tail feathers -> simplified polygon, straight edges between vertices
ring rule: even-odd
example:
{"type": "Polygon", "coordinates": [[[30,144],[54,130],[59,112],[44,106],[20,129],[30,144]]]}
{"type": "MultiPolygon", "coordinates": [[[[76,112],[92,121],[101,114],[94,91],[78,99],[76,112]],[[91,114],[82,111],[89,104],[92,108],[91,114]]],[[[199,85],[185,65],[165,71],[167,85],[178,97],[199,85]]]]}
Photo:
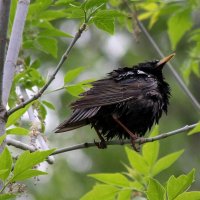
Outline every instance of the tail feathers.
{"type": "Polygon", "coordinates": [[[90,119],[94,116],[96,115],[100,108],[101,107],[92,107],[94,108],[84,109],[75,109],[71,117],[67,120],[66,120],[57,127],[55,133],[65,132],[68,131],[79,128],[80,127],[87,125],[89,123],[88,119],[90,119]]]}
{"type": "Polygon", "coordinates": [[[55,133],[58,133],[65,132],[79,128],[88,124],[86,121],[88,120],[81,120],[83,121],[79,121],[77,122],[71,123],[67,121],[65,121],[56,128],[55,133]]]}

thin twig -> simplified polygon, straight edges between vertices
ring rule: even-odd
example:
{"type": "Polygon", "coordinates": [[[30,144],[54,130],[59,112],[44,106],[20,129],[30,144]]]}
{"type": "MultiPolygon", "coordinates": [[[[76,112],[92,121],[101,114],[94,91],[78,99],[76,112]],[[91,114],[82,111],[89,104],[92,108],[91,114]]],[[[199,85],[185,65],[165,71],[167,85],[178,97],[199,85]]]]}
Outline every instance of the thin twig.
{"type": "Polygon", "coordinates": [[[7,33],[9,17],[10,9],[10,0],[1,0],[0,3],[0,106],[2,103],[2,95],[3,87],[2,89],[3,83],[3,77],[4,63],[6,48],[7,33]]]}
{"type": "Polygon", "coordinates": [[[9,137],[8,136],[5,140],[6,144],[10,146],[13,146],[19,149],[24,150],[30,150],[28,151],[33,152],[37,150],[36,148],[32,146],[19,141],[11,138],[9,137]]]}
{"type": "MultiPolygon", "coordinates": [[[[132,9],[129,5],[128,1],[126,0],[124,0],[129,10],[132,14],[134,17],[136,21],[138,26],[141,30],[145,36],[154,48],[161,58],[165,57],[164,56],[164,55],[159,47],[156,43],[155,41],[144,26],[142,22],[139,20],[138,19],[135,6],[134,4],[134,12],[132,9]]],[[[182,79],[176,71],[175,69],[169,61],[167,64],[170,70],[177,81],[179,85],[185,93],[187,95],[194,106],[196,108],[200,111],[200,105],[199,103],[190,91],[185,84],[182,79]]]]}
{"type": "Polygon", "coordinates": [[[7,113],[8,116],[15,112],[16,111],[24,107],[28,104],[41,97],[41,96],[51,83],[55,78],[56,75],[62,66],[64,62],[68,59],[68,56],[71,51],[71,50],[77,41],[81,36],[83,32],[86,28],[86,24],[84,23],[79,29],[71,43],[65,52],[62,56],[55,70],[47,82],[40,91],[31,98],[22,103],[14,108],[10,109],[7,113]]]}
{"type": "MultiPolygon", "coordinates": [[[[194,123],[196,124],[188,125],[187,125],[181,128],[165,133],[163,133],[157,136],[149,138],[138,138],[135,142],[135,143],[142,144],[159,140],[164,139],[171,136],[193,129],[198,123],[194,123]]],[[[71,151],[85,148],[96,147],[96,146],[95,142],[87,142],[89,143],[84,143],[68,147],[66,147],[58,149],[50,155],[55,155],[71,151]]],[[[15,140],[9,138],[5,140],[7,144],[23,150],[27,150],[34,151],[37,150],[32,148],[34,147],[31,146],[15,140]]],[[[106,144],[109,145],[118,145],[131,144],[130,140],[117,140],[115,141],[106,141],[106,144]]]]}
{"type": "MultiPolygon", "coordinates": [[[[176,129],[176,130],[161,134],[157,136],[149,138],[138,138],[136,141],[135,139],[135,143],[142,144],[148,143],[149,142],[153,142],[159,140],[164,139],[171,136],[184,132],[190,130],[195,127],[198,123],[190,125],[187,125],[179,129],[176,129]]],[[[69,147],[67,147],[59,149],[52,153],[52,155],[54,155],[70,151],[86,148],[92,147],[96,147],[96,144],[93,142],[89,142],[91,143],[84,143],[76,145],[69,147]]],[[[118,140],[114,141],[106,141],[106,145],[118,145],[131,144],[130,140],[118,140]]]]}

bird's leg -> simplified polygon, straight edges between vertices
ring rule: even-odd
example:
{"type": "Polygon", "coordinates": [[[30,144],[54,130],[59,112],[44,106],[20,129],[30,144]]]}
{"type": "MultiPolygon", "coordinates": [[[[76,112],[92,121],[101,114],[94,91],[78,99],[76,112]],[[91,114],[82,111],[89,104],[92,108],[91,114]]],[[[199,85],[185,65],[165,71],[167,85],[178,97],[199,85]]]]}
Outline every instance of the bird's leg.
{"type": "Polygon", "coordinates": [[[95,145],[100,149],[104,149],[107,148],[107,145],[105,140],[102,136],[98,129],[94,126],[94,128],[100,140],[100,142],[97,142],[94,140],[95,145]]]}
{"type": "Polygon", "coordinates": [[[118,124],[119,125],[129,134],[131,138],[131,142],[132,146],[134,149],[134,150],[138,151],[138,150],[135,145],[135,140],[138,139],[138,135],[133,133],[134,132],[132,132],[119,120],[117,116],[113,114],[112,116],[113,118],[118,124]]]}

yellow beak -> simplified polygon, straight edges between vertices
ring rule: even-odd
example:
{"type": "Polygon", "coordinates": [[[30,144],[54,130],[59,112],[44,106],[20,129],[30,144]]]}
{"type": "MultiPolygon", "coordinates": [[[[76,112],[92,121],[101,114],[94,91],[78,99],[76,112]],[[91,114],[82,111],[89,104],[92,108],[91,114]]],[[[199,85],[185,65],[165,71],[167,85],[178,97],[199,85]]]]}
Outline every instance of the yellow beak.
{"type": "Polygon", "coordinates": [[[175,55],[175,53],[171,54],[170,55],[165,57],[162,59],[157,63],[157,67],[162,66],[171,60],[175,55]]]}

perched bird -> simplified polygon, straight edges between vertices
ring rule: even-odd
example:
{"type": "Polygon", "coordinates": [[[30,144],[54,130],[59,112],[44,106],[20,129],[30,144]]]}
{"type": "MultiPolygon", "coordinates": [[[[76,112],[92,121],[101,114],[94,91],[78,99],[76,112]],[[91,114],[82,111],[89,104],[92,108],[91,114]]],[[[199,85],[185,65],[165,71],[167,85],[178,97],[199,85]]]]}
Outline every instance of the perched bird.
{"type": "Polygon", "coordinates": [[[80,95],[80,98],[71,104],[73,111],[71,117],[59,125],[56,129],[56,133],[65,132],[90,124],[96,131],[101,141],[101,142],[96,145],[100,148],[105,148],[106,146],[105,142],[115,137],[122,139],[130,138],[134,148],[134,142],[138,137],[142,137],[149,128],[149,131],[154,123],[158,123],[163,111],[166,113],[168,108],[170,93],[170,88],[167,82],[165,82],[162,72],[163,66],[176,54],[172,54],[158,61],[158,60],[141,63],[131,68],[126,67],[117,69],[110,72],[106,78],[91,83],[93,87],[80,95]]]}

